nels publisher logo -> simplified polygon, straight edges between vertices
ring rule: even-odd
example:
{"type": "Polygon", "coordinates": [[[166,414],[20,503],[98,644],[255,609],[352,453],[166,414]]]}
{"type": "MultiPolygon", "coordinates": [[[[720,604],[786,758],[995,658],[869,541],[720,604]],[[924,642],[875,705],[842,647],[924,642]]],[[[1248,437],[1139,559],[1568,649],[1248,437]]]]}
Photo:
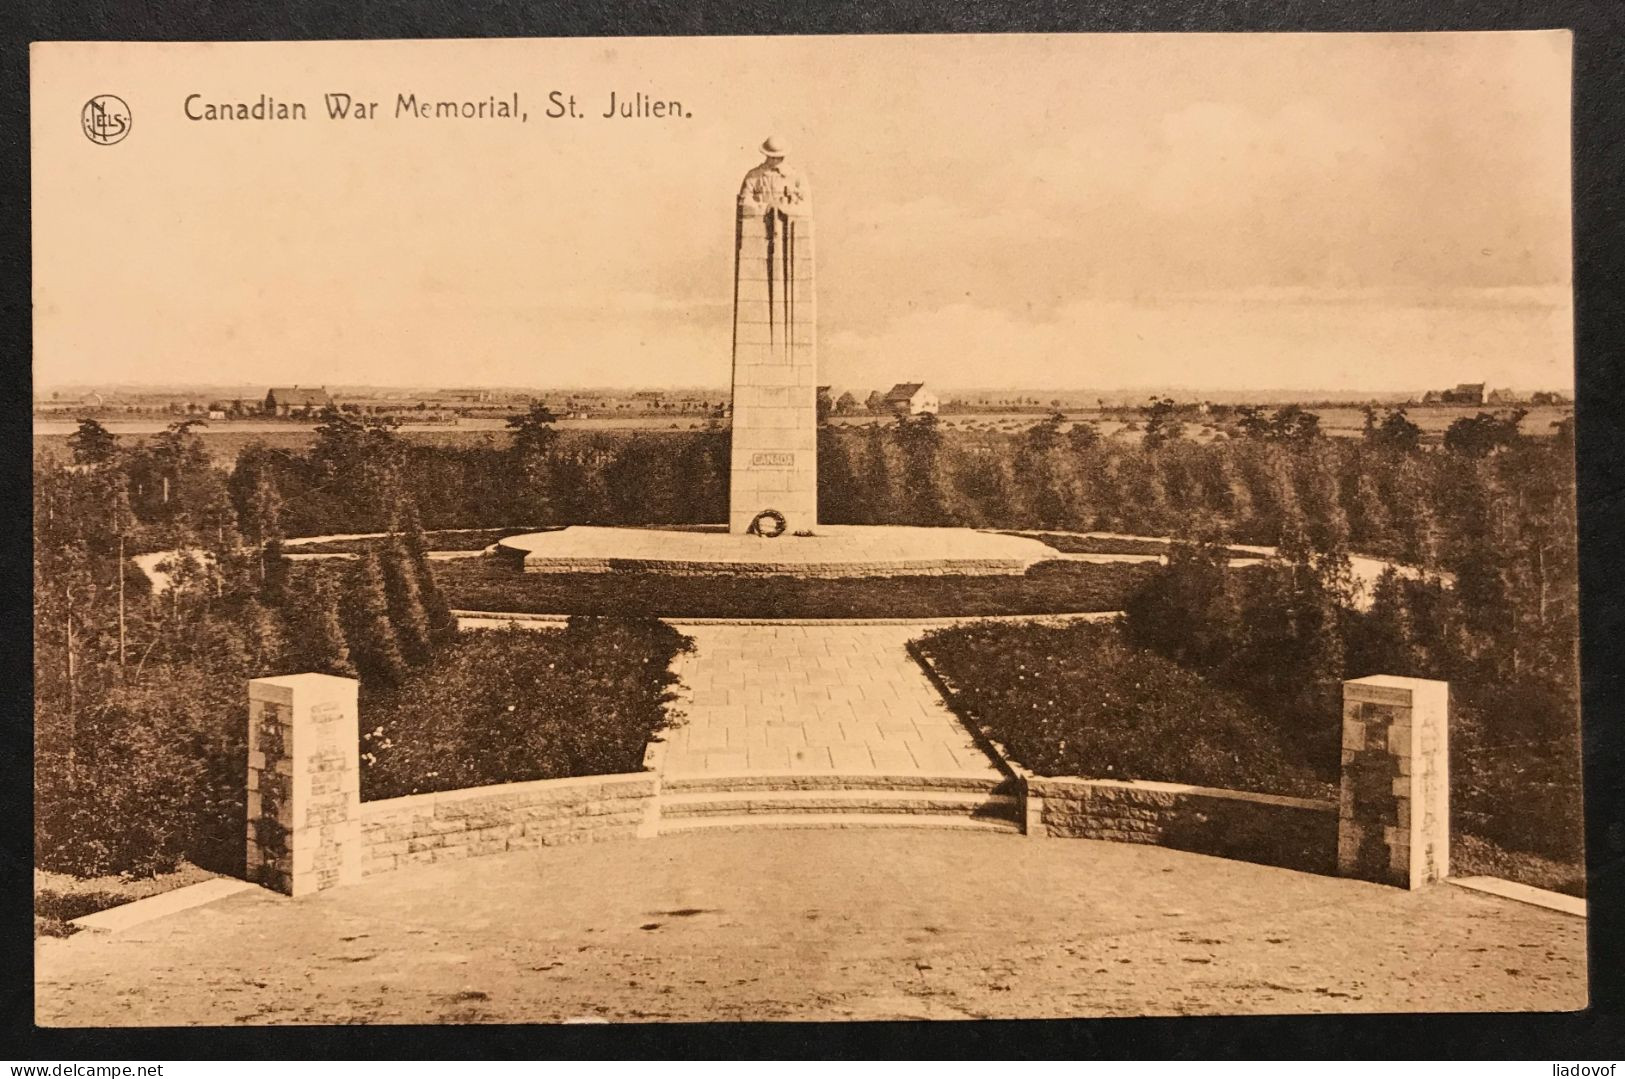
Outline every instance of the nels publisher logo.
{"type": "Polygon", "coordinates": [[[81,115],[82,130],[92,142],[102,145],[110,145],[121,141],[129,132],[131,125],[131,114],[128,105],[116,95],[104,94],[91,98],[83,107],[81,115]]]}

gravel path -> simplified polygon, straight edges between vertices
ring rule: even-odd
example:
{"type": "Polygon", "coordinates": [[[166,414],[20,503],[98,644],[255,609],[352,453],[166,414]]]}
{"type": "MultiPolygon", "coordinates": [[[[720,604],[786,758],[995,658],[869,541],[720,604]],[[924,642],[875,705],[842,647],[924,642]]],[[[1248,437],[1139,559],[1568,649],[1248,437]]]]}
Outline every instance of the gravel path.
{"type": "Polygon", "coordinates": [[[944,832],[763,830],[545,849],[401,871],[298,901],[252,891],[113,935],[83,934],[38,944],[37,1018],[44,1026],[322,1023],[552,1022],[589,1016],[613,1020],[880,1019],[1372,1011],[1574,1009],[1585,1005],[1585,920],[1444,885],[1415,893],[1147,847],[944,832]]]}

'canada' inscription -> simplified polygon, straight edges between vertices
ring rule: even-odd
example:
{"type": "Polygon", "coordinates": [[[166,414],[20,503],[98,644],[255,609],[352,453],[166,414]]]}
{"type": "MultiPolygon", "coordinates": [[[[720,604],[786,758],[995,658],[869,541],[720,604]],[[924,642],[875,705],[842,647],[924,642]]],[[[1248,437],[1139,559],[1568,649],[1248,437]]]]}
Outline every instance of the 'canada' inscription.
{"type": "Polygon", "coordinates": [[[791,452],[759,452],[751,454],[751,467],[770,468],[789,468],[794,466],[796,456],[791,452]]]}

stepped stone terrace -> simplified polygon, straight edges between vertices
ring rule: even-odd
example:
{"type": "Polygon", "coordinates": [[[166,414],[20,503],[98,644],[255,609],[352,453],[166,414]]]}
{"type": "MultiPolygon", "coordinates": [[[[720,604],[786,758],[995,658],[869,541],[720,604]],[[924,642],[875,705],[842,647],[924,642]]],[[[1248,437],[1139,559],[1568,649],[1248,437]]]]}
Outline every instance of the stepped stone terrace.
{"type": "Polygon", "coordinates": [[[788,534],[774,538],[728,533],[724,528],[654,529],[578,526],[505,538],[498,543],[498,553],[518,561],[526,572],[651,572],[684,575],[723,574],[751,576],[860,577],[932,575],[1020,575],[1036,563],[1061,557],[1060,553],[1040,540],[963,528],[820,525],[812,535],[788,534]]]}

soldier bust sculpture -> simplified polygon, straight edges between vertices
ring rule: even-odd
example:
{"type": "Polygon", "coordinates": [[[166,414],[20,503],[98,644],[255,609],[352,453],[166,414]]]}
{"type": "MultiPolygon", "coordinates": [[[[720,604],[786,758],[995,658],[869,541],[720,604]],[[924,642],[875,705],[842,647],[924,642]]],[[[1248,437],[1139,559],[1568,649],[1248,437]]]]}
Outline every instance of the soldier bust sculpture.
{"type": "Polygon", "coordinates": [[[797,170],[784,163],[788,148],[783,138],[775,136],[768,138],[760,148],[766,159],[746,174],[739,195],[740,212],[754,213],[777,209],[788,214],[804,214],[810,212],[810,188],[797,170]]]}

